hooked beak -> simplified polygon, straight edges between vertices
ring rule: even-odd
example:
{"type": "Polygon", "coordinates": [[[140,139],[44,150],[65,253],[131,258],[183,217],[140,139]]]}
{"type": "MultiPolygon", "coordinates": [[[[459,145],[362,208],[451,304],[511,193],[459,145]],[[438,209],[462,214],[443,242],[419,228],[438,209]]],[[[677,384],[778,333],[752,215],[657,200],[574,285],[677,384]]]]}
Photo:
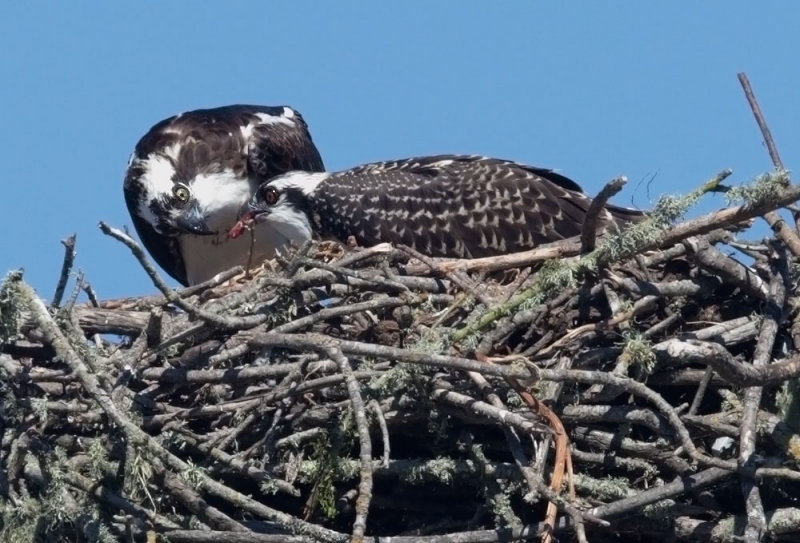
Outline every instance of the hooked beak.
{"type": "Polygon", "coordinates": [[[192,203],[176,219],[175,224],[178,229],[186,233],[202,236],[214,235],[217,233],[210,230],[206,222],[204,217],[196,203],[192,203]]]}
{"type": "Polygon", "coordinates": [[[239,219],[245,221],[256,222],[264,215],[268,212],[268,208],[264,202],[260,201],[256,195],[254,195],[243,204],[239,211],[239,219]]]}
{"type": "Polygon", "coordinates": [[[229,230],[228,234],[230,238],[234,239],[242,235],[244,231],[249,229],[262,220],[267,215],[268,211],[266,207],[253,196],[248,201],[243,204],[238,213],[238,220],[234,226],[229,230]]]}

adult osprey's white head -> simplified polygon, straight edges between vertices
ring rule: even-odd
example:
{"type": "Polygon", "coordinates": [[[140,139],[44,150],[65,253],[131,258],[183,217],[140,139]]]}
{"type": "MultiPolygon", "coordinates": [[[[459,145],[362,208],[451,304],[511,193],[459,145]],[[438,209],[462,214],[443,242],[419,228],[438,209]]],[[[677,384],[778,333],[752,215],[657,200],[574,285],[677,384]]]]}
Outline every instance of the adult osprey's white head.
{"type": "MultiPolygon", "coordinates": [[[[173,277],[184,285],[202,282],[231,267],[246,264],[249,252],[248,240],[228,238],[227,231],[236,223],[238,210],[260,184],[276,176],[294,170],[323,171],[323,163],[300,114],[291,108],[241,105],[233,105],[218,108],[192,111],[163,120],[151,128],[139,141],[129,162],[124,183],[125,200],[139,236],[156,261],[173,277]]],[[[289,243],[302,241],[265,226],[258,231],[253,257],[259,260],[268,257],[289,243]]]]}
{"type": "MultiPolygon", "coordinates": [[[[440,155],[368,164],[337,173],[290,172],[263,183],[240,211],[241,219],[229,234],[236,238],[247,225],[263,226],[291,232],[298,238],[315,236],[346,241],[352,236],[361,247],[384,242],[404,244],[430,256],[469,258],[489,256],[531,249],[538,245],[579,235],[592,200],[571,180],[550,170],[498,159],[475,156],[440,155]]],[[[644,213],[607,204],[598,221],[598,229],[603,230],[643,219],[644,213]]]]}

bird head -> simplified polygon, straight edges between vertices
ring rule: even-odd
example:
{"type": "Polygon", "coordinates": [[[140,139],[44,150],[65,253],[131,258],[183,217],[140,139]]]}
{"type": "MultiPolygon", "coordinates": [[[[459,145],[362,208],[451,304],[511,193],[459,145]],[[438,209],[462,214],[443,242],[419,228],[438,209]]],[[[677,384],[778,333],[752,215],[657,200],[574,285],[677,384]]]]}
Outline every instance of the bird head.
{"type": "Polygon", "coordinates": [[[257,224],[265,224],[284,234],[292,233],[292,239],[299,237],[310,238],[313,230],[312,225],[314,192],[319,184],[331,174],[325,173],[316,173],[295,171],[274,178],[260,185],[253,195],[241,206],[238,215],[239,221],[229,230],[229,237],[235,238],[241,235],[245,230],[253,227],[257,224]]]}
{"type": "Polygon", "coordinates": [[[178,149],[167,147],[143,157],[134,156],[129,165],[126,176],[126,195],[131,210],[160,234],[169,237],[179,237],[184,235],[209,236],[224,233],[236,219],[236,214],[241,204],[247,200],[251,190],[248,179],[211,161],[202,162],[187,161],[183,155],[188,149],[184,146],[178,149]],[[187,163],[193,167],[185,167],[187,163]]]}

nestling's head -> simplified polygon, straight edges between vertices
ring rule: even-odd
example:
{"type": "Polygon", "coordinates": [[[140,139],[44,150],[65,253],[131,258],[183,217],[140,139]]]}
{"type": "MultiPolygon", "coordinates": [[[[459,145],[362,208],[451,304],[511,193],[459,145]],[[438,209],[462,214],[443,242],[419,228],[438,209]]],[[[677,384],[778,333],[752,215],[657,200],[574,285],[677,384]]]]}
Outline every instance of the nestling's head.
{"type": "Polygon", "coordinates": [[[277,177],[260,185],[253,195],[241,207],[238,214],[239,221],[229,231],[230,238],[237,238],[247,229],[259,224],[265,224],[285,234],[293,233],[292,238],[310,238],[312,233],[312,220],[313,210],[312,205],[313,193],[320,183],[331,174],[295,171],[277,177]]]}

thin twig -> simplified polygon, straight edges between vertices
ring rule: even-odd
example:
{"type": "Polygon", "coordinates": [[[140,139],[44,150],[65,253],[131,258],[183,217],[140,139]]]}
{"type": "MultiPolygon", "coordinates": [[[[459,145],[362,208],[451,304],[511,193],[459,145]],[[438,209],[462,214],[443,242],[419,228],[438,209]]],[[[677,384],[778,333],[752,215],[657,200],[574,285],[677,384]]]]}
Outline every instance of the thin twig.
{"type": "MultiPolygon", "coordinates": [[[[786,172],[769,128],[758,104],[748,78],[744,72],[737,75],[763,137],[769,153],[777,172],[786,172]]],[[[777,211],[771,210],[764,214],[765,219],[776,233],[780,239],[784,241],[796,257],[800,257],[800,238],[794,230],[790,229],[777,211]]],[[[792,213],[796,224],[796,228],[800,228],[800,213],[793,211],[792,213]]]]}
{"type": "Polygon", "coordinates": [[[65,249],[61,272],[59,278],[51,304],[51,308],[58,308],[64,295],[65,290],[73,265],[75,257],[75,253],[76,233],[60,241],[65,249]]]}
{"type": "Polygon", "coordinates": [[[741,72],[736,75],[743,89],[748,102],[754,115],[756,121],[761,131],[770,156],[776,168],[781,171],[785,170],[776,146],[772,137],[771,132],[761,111],[749,81],[745,73],[741,72]]]}
{"type": "Polygon", "coordinates": [[[127,246],[155,285],[162,293],[166,299],[191,315],[221,329],[245,329],[254,327],[266,321],[268,316],[260,315],[245,317],[224,317],[219,314],[202,310],[185,301],[161,279],[158,273],[148,260],[141,246],[123,231],[113,228],[101,221],[99,227],[103,233],[120,241],[127,246]]]}

